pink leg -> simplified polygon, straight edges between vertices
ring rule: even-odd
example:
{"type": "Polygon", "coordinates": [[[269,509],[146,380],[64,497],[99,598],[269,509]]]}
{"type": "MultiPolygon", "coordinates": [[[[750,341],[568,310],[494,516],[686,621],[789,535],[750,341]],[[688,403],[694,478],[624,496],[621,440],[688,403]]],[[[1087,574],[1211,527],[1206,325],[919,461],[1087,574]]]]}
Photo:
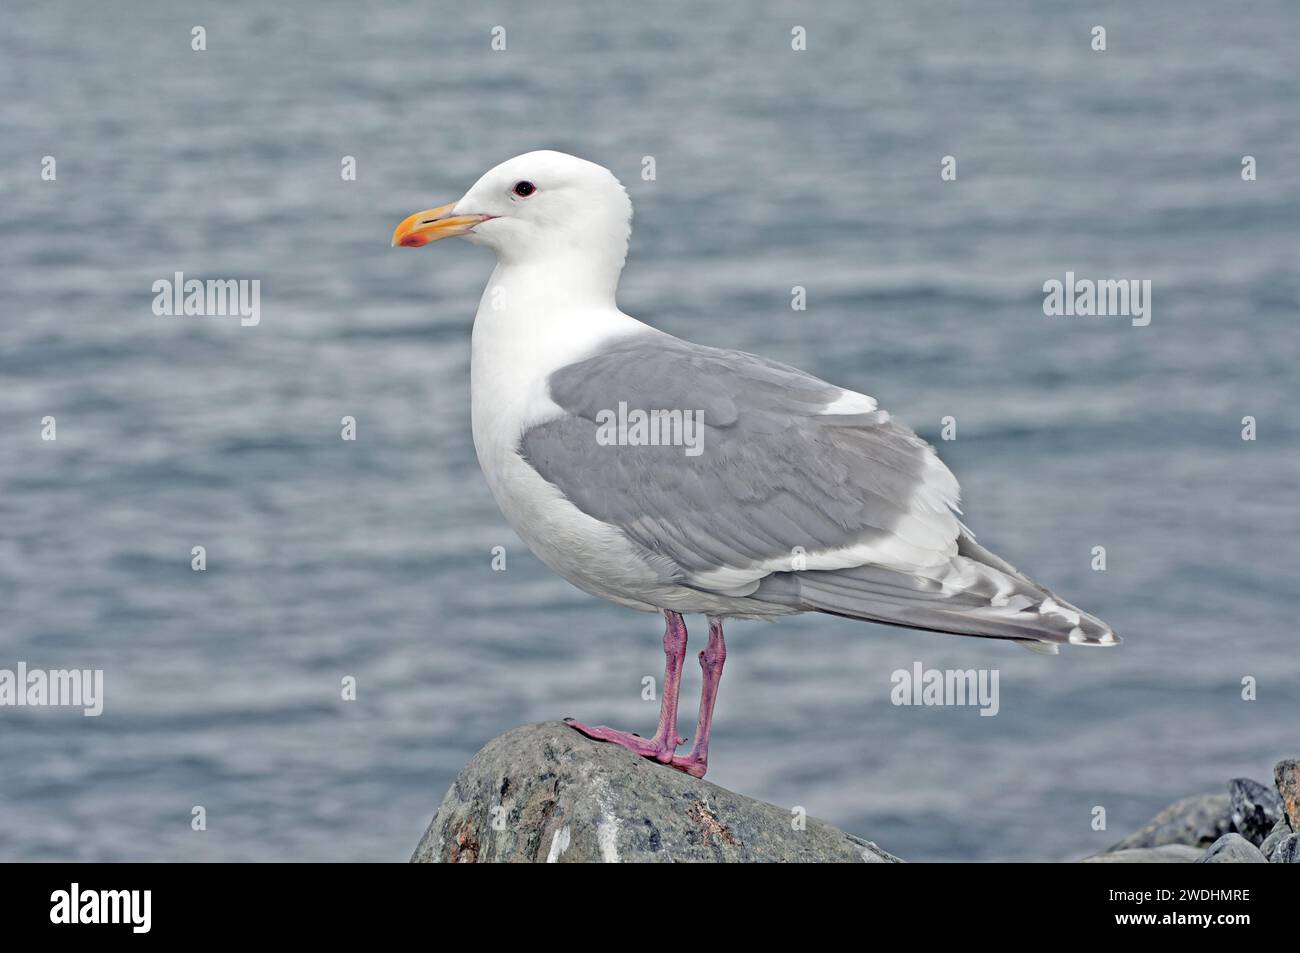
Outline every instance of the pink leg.
{"type": "Polygon", "coordinates": [[[600,726],[591,727],[572,719],[565,719],[566,723],[583,734],[596,740],[612,742],[645,757],[652,758],[664,764],[672,763],[677,746],[686,740],[677,735],[678,704],[681,678],[687,643],[687,630],[682,616],[678,613],[665,610],[666,627],[664,636],[665,672],[662,688],[661,708],[656,735],[650,740],[635,734],[600,726]]]}
{"type": "Polygon", "coordinates": [[[672,757],[671,765],[694,777],[701,778],[706,774],[707,768],[709,738],[714,707],[726,656],[726,650],[721,619],[709,618],[709,636],[706,648],[699,655],[703,678],[695,743],[688,755],[672,757]]]}

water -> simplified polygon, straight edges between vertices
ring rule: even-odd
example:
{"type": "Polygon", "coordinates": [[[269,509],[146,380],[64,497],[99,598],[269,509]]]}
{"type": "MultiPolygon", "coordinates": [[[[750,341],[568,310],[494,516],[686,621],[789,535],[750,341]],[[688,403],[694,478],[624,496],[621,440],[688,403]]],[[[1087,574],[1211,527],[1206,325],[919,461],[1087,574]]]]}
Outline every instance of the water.
{"type": "MultiPolygon", "coordinates": [[[[490,267],[487,251],[451,241],[417,253],[387,247],[393,225],[412,211],[455,198],[491,164],[534,147],[573,151],[614,168],[636,202],[635,236],[620,299],[624,309],[683,337],[765,353],[869,393],[932,441],[951,414],[959,436],[939,449],[963,482],[966,517],[984,543],[1115,626],[1125,646],[1043,659],[1009,646],[814,617],[733,625],[709,776],[724,786],[825,818],[910,859],[1068,859],[1108,844],[1167,802],[1297,755],[1300,665],[1295,646],[1297,225],[1300,215],[1293,5],[1102,5],[1085,13],[1010,0],[973,12],[923,2],[886,10],[846,2],[795,15],[776,3],[736,10],[511,4],[231,4],[202,12],[179,5],[10,4],[0,45],[0,182],[4,249],[0,261],[0,666],[104,668],[106,714],[6,708],[0,716],[0,857],[7,859],[404,860],[457,770],[485,741],[518,723],[570,715],[648,731],[657,706],[640,700],[640,678],[660,673],[659,622],[587,597],[540,566],[505,525],[479,476],[468,432],[468,324],[490,267]],[[1084,276],[1152,279],[1153,323],[1043,317],[1041,284],[1071,269],[1084,276]],[[890,673],[919,660],[928,667],[1000,669],[1001,714],[890,706],[890,673]],[[263,320],[155,317],[151,284],[174,274],[261,279],[263,320]],[[1088,50],[1092,24],[1108,27],[1108,52],[1088,50]],[[789,50],[791,24],[808,28],[808,52],[789,50]],[[940,158],[957,156],[958,182],[939,182],[940,158]],[[1257,156],[1259,181],[1240,180],[1241,155],[1257,156]],[[358,442],[339,440],[341,416],[358,418],[358,442]],[[488,49],[493,25],[507,26],[507,53],[488,49]],[[789,310],[791,286],[808,288],[808,311],[789,310]],[[1241,676],[1259,679],[1258,701],[1240,701],[1241,676]],[[207,547],[208,571],[190,571],[192,546],[207,547]],[[506,547],[508,572],[490,571],[491,547],[506,547]],[[1240,440],[1242,416],[1258,418],[1259,440],[1240,440]],[[207,27],[207,52],[190,50],[192,25],[207,27]],[[43,416],[57,417],[57,442],[38,439],[43,416]],[[341,156],[356,156],[358,180],[340,180],[341,156]],[[1089,569],[1095,545],[1108,548],[1108,572],[1089,569]],[[58,159],[56,182],[39,180],[44,154],[58,159]],[[1090,829],[1093,806],[1107,807],[1109,831],[1090,829]],[[657,181],[640,180],[642,156],[656,157],[657,181]],[[189,829],[194,805],[207,809],[207,831],[189,829]],[[339,700],[346,675],[358,679],[357,701],[339,700]]],[[[699,678],[691,667],[682,705],[692,711],[699,678]]]]}

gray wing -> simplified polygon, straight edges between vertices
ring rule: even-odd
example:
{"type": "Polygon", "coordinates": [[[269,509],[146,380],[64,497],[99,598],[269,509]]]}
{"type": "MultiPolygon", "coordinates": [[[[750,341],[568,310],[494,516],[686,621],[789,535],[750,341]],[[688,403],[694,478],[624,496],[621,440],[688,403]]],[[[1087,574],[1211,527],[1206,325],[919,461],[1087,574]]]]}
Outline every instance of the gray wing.
{"type": "Polygon", "coordinates": [[[847,392],[789,366],[746,353],[694,345],[661,333],[624,338],[589,358],[556,371],[549,379],[550,396],[566,413],[526,431],[520,446],[525,459],[585,513],[616,526],[643,548],[671,560],[677,580],[719,592],[748,593],[760,578],[795,561],[813,569],[859,564],[871,556],[900,569],[938,565],[955,553],[959,525],[954,514],[957,484],[926,443],[860,394],[847,408],[861,413],[824,413],[847,392]],[[698,449],[691,454],[681,445],[633,446],[601,440],[601,424],[620,408],[690,413],[698,426],[698,449]]]}
{"type": "Polygon", "coordinates": [[[677,583],[712,592],[927,629],[1028,641],[1114,641],[1108,628],[1058,598],[976,544],[957,518],[958,485],[930,446],[864,396],[845,391],[792,367],[746,353],[694,345],[657,331],[619,339],[585,360],[558,369],[548,380],[551,398],[564,413],[524,432],[519,449],[526,461],[584,513],[619,528],[677,583]],[[611,443],[610,421],[620,409],[690,414],[698,427],[698,449],[668,442],[636,446],[631,429],[611,443]]]}

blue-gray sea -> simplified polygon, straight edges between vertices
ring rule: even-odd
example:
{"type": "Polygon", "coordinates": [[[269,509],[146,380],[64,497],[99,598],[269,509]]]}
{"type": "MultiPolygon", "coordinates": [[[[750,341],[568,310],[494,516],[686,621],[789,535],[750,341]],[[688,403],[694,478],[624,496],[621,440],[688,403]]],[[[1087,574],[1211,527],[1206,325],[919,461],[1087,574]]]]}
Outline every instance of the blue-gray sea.
{"type": "MultiPolygon", "coordinates": [[[[1171,800],[1245,775],[1267,780],[1275,759],[1300,754],[1300,638],[1296,628],[1300,182],[1298,7],[1288,2],[883,4],[316,3],[6,3],[0,54],[0,668],[102,668],[106,699],[98,719],[68,709],[0,708],[0,858],[8,860],[405,860],[457,771],[485,741],[520,723],[569,716],[648,732],[657,714],[640,681],[661,671],[661,621],[587,597],[543,567],[504,524],[477,470],[468,421],[468,333],[491,253],[455,241],[416,251],[388,247],[394,225],[411,212],[457,198],[485,169],[521,151],[556,147],[610,166],[630,188],[637,217],[619,302],[625,310],[684,338],[760,352],[869,394],[935,444],[963,483],[965,518],[984,544],[1115,627],[1125,644],[1043,658],[1002,643],[921,633],[822,616],[732,625],[712,748],[711,781],[825,819],[913,860],[1074,859],[1111,843],[1171,800]],[[1152,280],[1152,320],[1044,316],[1042,284],[1065,275],[1152,280]],[[891,705],[891,672],[923,666],[1000,671],[1000,712],[891,705]],[[261,280],[261,321],[154,315],[152,283],[173,276],[261,280]],[[1107,50],[1091,50],[1093,25],[1107,28],[1107,50]],[[807,311],[791,310],[793,286],[807,288],[807,311]],[[943,156],[956,158],[957,180],[940,181],[943,156]],[[351,415],[359,439],[340,440],[340,418],[351,415]],[[191,570],[193,546],[206,547],[207,571],[191,570]],[[792,50],[792,27],[806,28],[807,50],[792,50]]],[[[699,674],[691,664],[683,693],[684,726],[691,727],[699,674]]]]}

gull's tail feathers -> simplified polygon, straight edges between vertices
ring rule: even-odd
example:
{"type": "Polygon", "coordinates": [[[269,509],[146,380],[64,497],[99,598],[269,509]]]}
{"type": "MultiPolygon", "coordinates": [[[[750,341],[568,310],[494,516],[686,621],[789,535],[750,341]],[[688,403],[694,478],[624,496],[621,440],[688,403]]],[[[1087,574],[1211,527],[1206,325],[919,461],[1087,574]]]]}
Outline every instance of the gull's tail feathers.
{"type": "Polygon", "coordinates": [[[957,555],[943,568],[910,572],[867,566],[842,569],[776,573],[766,578],[750,598],[794,608],[944,633],[1013,640],[1036,653],[1057,654],[1060,644],[1113,645],[1121,641],[1107,624],[1059,598],[975,542],[965,530],[959,538],[957,555]]]}

